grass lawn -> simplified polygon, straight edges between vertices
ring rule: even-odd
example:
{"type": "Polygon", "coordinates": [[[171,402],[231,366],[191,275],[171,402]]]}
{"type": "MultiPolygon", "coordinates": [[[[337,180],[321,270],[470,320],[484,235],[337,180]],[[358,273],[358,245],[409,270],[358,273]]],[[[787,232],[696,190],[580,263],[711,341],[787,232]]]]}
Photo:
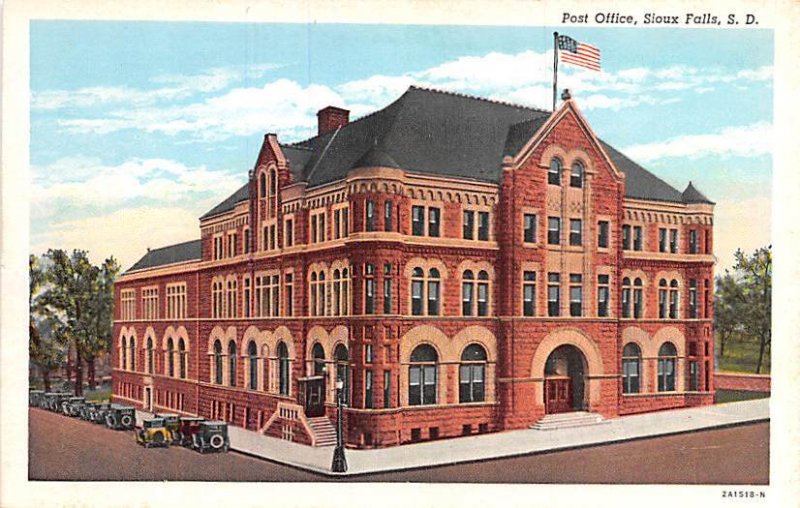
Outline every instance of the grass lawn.
{"type": "Polygon", "coordinates": [[[714,403],[719,404],[730,402],[767,398],[771,395],[767,392],[741,391],[739,390],[718,390],[715,392],[714,403]]]}
{"type": "MultiPolygon", "coordinates": [[[[724,356],[719,359],[718,370],[731,372],[750,373],[755,373],[758,361],[759,345],[756,340],[745,341],[737,337],[733,337],[725,344],[724,356]]],[[[770,351],[768,347],[765,353],[760,374],[770,374],[770,351]]],[[[717,340],[716,347],[719,353],[719,343],[717,340]]]]}

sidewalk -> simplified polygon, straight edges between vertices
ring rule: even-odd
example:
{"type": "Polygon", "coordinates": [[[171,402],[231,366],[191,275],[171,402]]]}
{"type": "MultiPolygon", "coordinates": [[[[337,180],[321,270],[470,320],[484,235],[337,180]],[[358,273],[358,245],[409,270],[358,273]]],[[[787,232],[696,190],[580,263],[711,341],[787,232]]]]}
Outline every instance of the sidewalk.
{"type": "Polygon", "coordinates": [[[253,456],[331,476],[348,476],[428,467],[538,453],[605,444],[769,420],[769,398],[709,406],[656,412],[611,419],[601,425],[546,431],[525,429],[405,445],[373,450],[346,450],[348,473],[330,473],[333,447],[310,447],[265,436],[233,426],[228,427],[232,449],[253,456]]]}

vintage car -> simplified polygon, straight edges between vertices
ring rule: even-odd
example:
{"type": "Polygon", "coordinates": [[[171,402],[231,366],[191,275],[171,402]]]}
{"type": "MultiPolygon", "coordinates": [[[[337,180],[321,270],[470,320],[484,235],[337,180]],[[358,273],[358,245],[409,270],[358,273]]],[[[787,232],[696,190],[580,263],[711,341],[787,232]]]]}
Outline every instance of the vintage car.
{"type": "Polygon", "coordinates": [[[152,418],[144,418],[142,428],[135,431],[137,443],[147,448],[154,446],[168,447],[172,438],[171,431],[165,427],[165,419],[158,417],[152,418]]]}
{"type": "Polygon", "coordinates": [[[89,421],[90,419],[91,412],[97,403],[93,401],[86,401],[80,408],[78,416],[83,420],[89,421]]]}
{"type": "Polygon", "coordinates": [[[113,403],[105,416],[106,427],[116,430],[130,430],[134,428],[135,424],[135,409],[130,406],[125,406],[114,404],[113,403]]]}
{"type": "Polygon", "coordinates": [[[171,443],[175,444],[181,442],[180,429],[180,419],[179,415],[175,414],[158,414],[154,416],[164,419],[164,424],[167,429],[170,433],[171,443]]]}
{"type": "Polygon", "coordinates": [[[61,410],[63,414],[72,417],[78,416],[80,412],[80,408],[85,404],[85,397],[71,397],[63,402],[62,403],[61,410]]]}
{"type": "Polygon", "coordinates": [[[40,407],[41,400],[43,399],[45,392],[42,390],[29,390],[29,407],[40,407]]]}
{"type": "Polygon", "coordinates": [[[55,412],[63,412],[62,406],[63,402],[69,399],[72,395],[67,392],[55,392],[48,394],[46,394],[45,399],[46,409],[55,412]]]}
{"type": "Polygon", "coordinates": [[[178,432],[180,437],[180,445],[187,447],[192,447],[194,436],[200,431],[202,422],[205,421],[203,417],[180,417],[179,421],[180,427],[178,432]]]}
{"type": "Polygon", "coordinates": [[[220,452],[227,452],[230,445],[228,434],[228,423],[220,421],[204,421],[199,424],[201,428],[192,436],[192,448],[202,453],[209,451],[220,452]]]}
{"type": "Polygon", "coordinates": [[[106,420],[106,416],[111,408],[111,404],[108,402],[98,402],[90,408],[89,413],[89,420],[94,423],[101,424],[105,424],[106,420]]]}

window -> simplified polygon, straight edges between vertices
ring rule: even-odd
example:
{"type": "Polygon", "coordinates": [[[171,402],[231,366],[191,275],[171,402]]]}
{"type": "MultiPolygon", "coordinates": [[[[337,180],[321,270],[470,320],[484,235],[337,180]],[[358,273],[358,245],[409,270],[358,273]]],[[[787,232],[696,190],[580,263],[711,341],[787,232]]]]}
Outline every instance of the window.
{"type": "Polygon", "coordinates": [[[384,373],[383,396],[383,407],[388,409],[391,405],[391,371],[385,369],[384,373]]]}
{"type": "Polygon", "coordinates": [[[223,369],[222,346],[220,340],[216,340],[214,344],[214,382],[219,385],[223,384],[223,369]]]}
{"type": "Polygon", "coordinates": [[[123,336],[121,341],[120,350],[120,369],[127,369],[127,339],[123,336]]]}
{"type": "Polygon", "coordinates": [[[474,239],[475,216],[475,212],[471,210],[465,210],[463,213],[463,238],[470,240],[474,239]]]}
{"type": "Polygon", "coordinates": [[[440,208],[429,208],[428,211],[429,218],[428,223],[428,236],[435,237],[440,237],[440,208]]]}
{"type": "Polygon", "coordinates": [[[282,340],[278,345],[277,349],[278,357],[279,381],[279,395],[289,395],[290,377],[290,363],[288,349],[285,343],[282,340]]]}
{"type": "Polygon", "coordinates": [[[624,277],[622,283],[621,303],[622,307],[622,318],[631,318],[631,281],[629,277],[624,277]]]}
{"type": "Polygon", "coordinates": [[[318,376],[323,375],[325,370],[325,356],[323,347],[319,343],[315,343],[312,349],[313,375],[318,376]]]}
{"type": "Polygon", "coordinates": [[[622,359],[623,383],[623,393],[627,394],[634,393],[639,393],[640,389],[641,353],[639,346],[634,343],[628,343],[623,349],[622,359]]]}
{"type": "Polygon", "coordinates": [[[535,303],[536,285],[536,272],[532,271],[523,271],[523,316],[535,316],[535,311],[536,307],[535,303]]]}
{"type": "Polygon", "coordinates": [[[173,339],[170,337],[167,341],[167,349],[166,354],[167,366],[167,370],[166,374],[170,377],[174,377],[175,373],[174,364],[174,356],[175,352],[173,339]]]}
{"type": "Polygon", "coordinates": [[[665,342],[660,348],[658,354],[658,367],[657,371],[658,381],[658,391],[661,392],[675,391],[675,376],[677,353],[675,346],[669,342],[665,342]]]}
{"type": "Polygon", "coordinates": [[[478,241],[489,241],[489,212],[478,212],[478,241]]]}
{"type": "Polygon", "coordinates": [[[365,370],[365,374],[364,401],[364,408],[373,408],[373,371],[368,369],[369,370],[365,370]]]}
{"type": "Polygon", "coordinates": [[[265,173],[261,173],[259,179],[259,194],[260,198],[265,198],[266,196],[267,190],[266,177],[265,173]]]}
{"type": "Polygon", "coordinates": [[[250,253],[250,230],[246,228],[245,230],[244,228],[243,241],[243,252],[246,254],[250,253]]]}
{"type": "Polygon", "coordinates": [[[225,307],[224,316],[229,318],[236,317],[237,297],[237,282],[235,278],[228,278],[226,286],[226,303],[225,307]]]}
{"type": "Polygon", "coordinates": [[[393,310],[392,309],[392,278],[385,277],[383,283],[383,310],[384,314],[391,314],[393,310]]]}
{"type": "Polygon", "coordinates": [[[560,244],[560,227],[561,222],[559,217],[548,217],[548,244],[555,245],[560,244]]]}
{"type": "Polygon", "coordinates": [[[641,251],[643,243],[642,230],[642,226],[633,226],[633,250],[637,251],[641,251]]]}
{"type": "Polygon", "coordinates": [[[580,317],[582,314],[582,274],[570,274],[570,316],[575,317],[580,317]]]}
{"type": "Polygon", "coordinates": [[[667,316],[667,303],[668,295],[667,282],[664,278],[659,281],[658,299],[659,305],[659,319],[665,319],[667,316]]]}
{"type": "Polygon", "coordinates": [[[548,273],[548,315],[552,317],[556,317],[560,315],[560,274],[556,273],[548,273]]]}
{"type": "Polygon", "coordinates": [[[667,252],[668,245],[667,240],[667,228],[659,228],[659,252],[663,253],[667,252]]]}
{"type": "Polygon", "coordinates": [[[473,294],[474,290],[474,273],[470,270],[465,270],[462,276],[462,316],[472,316],[474,312],[473,294]]]}
{"type": "Polygon", "coordinates": [[[570,219],[570,231],[569,244],[573,246],[578,246],[582,245],[582,219],[570,219]]]}
{"type": "Polygon", "coordinates": [[[623,249],[626,250],[631,250],[631,225],[623,225],[622,231],[622,235],[623,249]]]}
{"type": "Polygon", "coordinates": [[[370,200],[366,200],[365,223],[365,230],[370,232],[375,230],[375,219],[374,215],[375,210],[374,201],[370,200]]]}
{"type": "Polygon", "coordinates": [[[185,319],[186,315],[186,283],[178,283],[176,284],[167,284],[166,288],[167,298],[167,319],[185,319]]]}
{"type": "Polygon", "coordinates": [[[697,361],[689,361],[689,391],[699,391],[699,366],[697,361]]]}
{"type": "Polygon", "coordinates": [[[472,344],[467,346],[461,356],[461,363],[459,367],[459,403],[482,402],[485,400],[485,379],[487,355],[483,347],[477,344],[472,344]]]}
{"type": "Polygon", "coordinates": [[[345,405],[349,404],[350,396],[350,386],[349,363],[349,353],[347,349],[344,345],[340,344],[336,346],[334,353],[334,359],[336,363],[336,379],[343,381],[342,396],[342,400],[345,405]]]}
{"type": "Polygon", "coordinates": [[[242,313],[243,317],[247,318],[251,317],[252,299],[252,280],[248,277],[243,277],[243,304],[242,313]]]}
{"type": "Polygon", "coordinates": [[[384,231],[391,232],[393,228],[392,214],[393,204],[391,200],[387,200],[384,204],[384,231]]]}
{"type": "Polygon", "coordinates": [[[583,184],[584,170],[583,165],[579,162],[575,162],[572,167],[570,178],[570,187],[581,188],[583,184]]]}
{"type": "Polygon", "coordinates": [[[696,254],[699,252],[698,239],[698,231],[693,229],[689,231],[689,254],[696,254]]]}
{"type": "Polygon", "coordinates": [[[230,341],[228,348],[228,366],[229,386],[236,386],[237,365],[236,364],[237,353],[236,344],[234,341],[230,341]]]}
{"type": "Polygon", "coordinates": [[[550,163],[548,171],[548,183],[554,185],[560,185],[560,181],[562,166],[560,159],[556,158],[553,158],[550,163]]]}
{"type": "Polygon", "coordinates": [[[669,245],[669,252],[674,254],[678,252],[678,229],[670,229],[669,232],[670,236],[669,245]]]}
{"type": "Polygon", "coordinates": [[[536,243],[536,220],[537,216],[534,214],[524,214],[523,227],[523,241],[527,243],[536,243]]]}
{"type": "Polygon", "coordinates": [[[365,264],[365,284],[364,307],[364,314],[375,314],[375,291],[374,264],[365,264]]]}
{"type": "Polygon", "coordinates": [[[294,220],[291,218],[287,218],[285,221],[284,244],[285,247],[292,247],[294,244],[294,220]]]}
{"type": "Polygon", "coordinates": [[[609,248],[609,221],[598,221],[598,248],[609,248]]]}
{"type": "Polygon", "coordinates": [[[424,282],[424,272],[421,268],[417,267],[412,272],[412,315],[423,315],[423,307],[422,303],[424,282]]]}
{"type": "Polygon", "coordinates": [[[258,386],[258,364],[257,347],[254,341],[250,341],[248,345],[248,356],[249,390],[257,390],[258,386]]]}
{"type": "Polygon", "coordinates": [[[704,242],[704,253],[707,254],[711,254],[711,230],[707,230],[705,231],[704,242]]]}
{"type": "Polygon", "coordinates": [[[276,227],[273,223],[269,228],[269,232],[270,232],[269,236],[270,240],[270,250],[275,250],[276,248],[277,236],[276,231],[276,227]]]}
{"type": "Polygon", "coordinates": [[[372,344],[365,344],[364,347],[364,363],[369,364],[369,363],[373,363],[374,358],[373,355],[373,349],[372,344]]]}
{"type": "Polygon", "coordinates": [[[158,287],[153,288],[146,288],[142,289],[142,297],[143,319],[148,320],[155,320],[159,318],[158,311],[158,287]]]}
{"type": "Polygon", "coordinates": [[[271,170],[270,173],[270,184],[269,193],[270,197],[274,197],[276,195],[277,189],[277,174],[275,170],[271,170]]]}
{"type": "Polygon", "coordinates": [[[703,302],[704,306],[703,315],[705,318],[709,318],[709,307],[710,303],[709,290],[709,279],[704,279],[704,295],[703,302]]]}
{"type": "Polygon", "coordinates": [[[152,337],[147,339],[146,354],[146,365],[147,373],[151,374],[155,374],[154,365],[154,350],[152,337]]]}
{"type": "Polygon", "coordinates": [[[136,371],[136,364],[137,354],[136,345],[136,341],[135,337],[131,337],[129,342],[130,350],[130,371],[136,371]]]}
{"type": "Polygon", "coordinates": [[[608,317],[610,288],[609,289],[610,277],[606,274],[598,274],[597,311],[597,317],[608,317]]]}
{"type": "Polygon", "coordinates": [[[694,319],[698,318],[698,311],[697,313],[698,306],[697,283],[696,279],[689,279],[689,318],[694,319]]]}
{"type": "Polygon", "coordinates": [[[428,315],[439,315],[440,305],[440,281],[439,283],[440,274],[437,268],[432,268],[429,270],[428,285],[428,315]]]}
{"type": "Polygon", "coordinates": [[[424,207],[420,206],[412,206],[412,235],[417,236],[424,236],[424,207]]]}
{"type": "Polygon", "coordinates": [[[643,316],[643,297],[642,280],[638,277],[634,280],[633,301],[633,317],[640,320],[643,316]]]}
{"type": "Polygon", "coordinates": [[[342,237],[346,237],[349,236],[349,208],[342,208],[342,237]]]}
{"type": "Polygon", "coordinates": [[[179,365],[179,376],[182,380],[186,378],[187,357],[185,341],[182,337],[178,342],[179,365]]]}
{"type": "Polygon", "coordinates": [[[487,272],[482,270],[478,274],[477,297],[477,306],[478,316],[488,316],[488,303],[489,285],[488,281],[489,277],[487,272]]]}
{"type": "Polygon", "coordinates": [[[429,345],[423,344],[415,348],[411,355],[409,371],[409,390],[408,397],[410,405],[427,405],[436,403],[437,393],[436,387],[437,381],[437,366],[438,356],[435,350],[429,345]]]}
{"type": "Polygon", "coordinates": [[[678,287],[678,281],[673,279],[670,283],[669,319],[677,319],[678,317],[679,294],[678,287]]]}
{"type": "Polygon", "coordinates": [[[130,289],[128,290],[121,290],[120,294],[121,304],[121,319],[125,321],[137,319],[135,309],[136,305],[135,296],[135,289],[130,289]]]}

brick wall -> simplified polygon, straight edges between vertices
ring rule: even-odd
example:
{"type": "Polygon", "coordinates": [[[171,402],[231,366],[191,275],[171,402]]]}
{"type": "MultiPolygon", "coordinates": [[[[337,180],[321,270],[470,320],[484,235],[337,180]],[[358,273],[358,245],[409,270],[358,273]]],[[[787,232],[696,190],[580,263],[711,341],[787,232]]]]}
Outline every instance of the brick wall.
{"type": "Polygon", "coordinates": [[[762,392],[771,392],[771,375],[766,375],[744,374],[735,373],[715,372],[715,385],[718,390],[732,390],[762,392]]]}

